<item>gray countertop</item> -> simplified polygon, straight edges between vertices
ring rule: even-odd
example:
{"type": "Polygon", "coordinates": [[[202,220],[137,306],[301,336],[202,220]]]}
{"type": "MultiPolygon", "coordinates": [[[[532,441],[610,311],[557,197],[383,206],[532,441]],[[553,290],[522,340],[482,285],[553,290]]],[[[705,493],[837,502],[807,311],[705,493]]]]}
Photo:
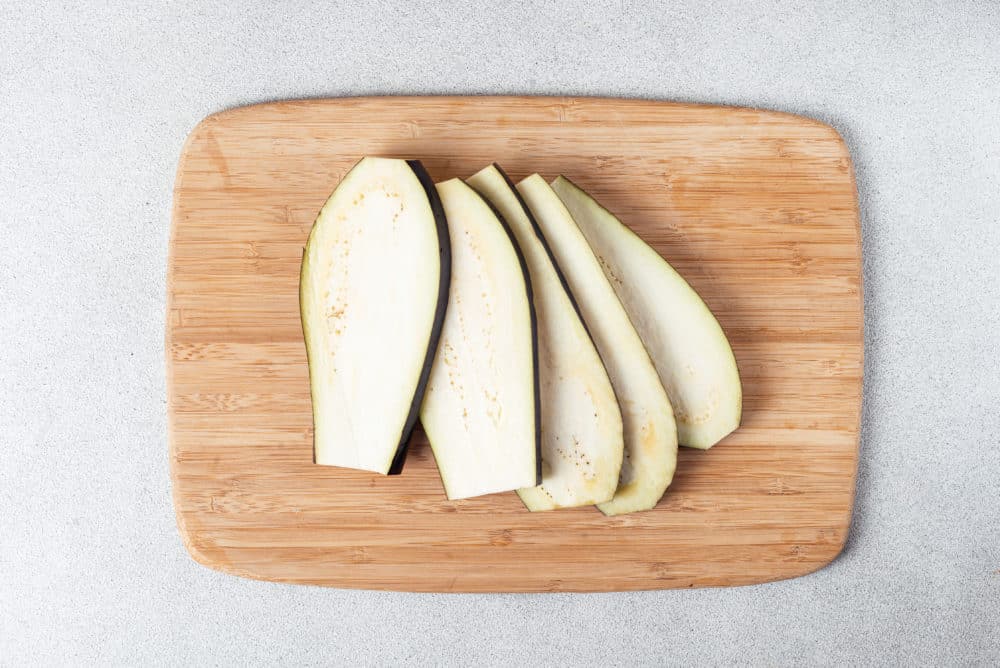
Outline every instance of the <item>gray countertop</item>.
{"type": "Polygon", "coordinates": [[[693,2],[682,4],[535,2],[462,8],[444,3],[284,3],[176,2],[140,9],[120,3],[36,3],[0,2],[0,664],[430,664],[1000,664],[1000,34],[1000,5],[991,2],[825,3],[791,10],[782,3],[693,2]],[[797,112],[831,123],[845,136],[856,166],[863,226],[866,339],[864,407],[856,510],[848,547],[831,566],[798,580],[742,588],[599,595],[420,595],[329,590],[249,581],[208,571],[188,558],[174,527],[167,459],[163,346],[166,256],[175,165],[185,135],[203,116],[225,108],[282,97],[394,94],[503,93],[599,95],[736,104],[797,112]]]}

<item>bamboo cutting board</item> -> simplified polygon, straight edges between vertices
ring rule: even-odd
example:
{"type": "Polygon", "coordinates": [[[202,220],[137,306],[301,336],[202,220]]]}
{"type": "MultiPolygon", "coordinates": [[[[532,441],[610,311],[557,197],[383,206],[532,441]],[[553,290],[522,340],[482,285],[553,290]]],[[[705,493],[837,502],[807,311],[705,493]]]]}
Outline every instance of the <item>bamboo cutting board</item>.
{"type": "Polygon", "coordinates": [[[207,118],[193,131],[182,152],[177,178],[169,271],[167,337],[170,443],[174,498],[180,532],[193,558],[209,567],[251,578],[344,587],[424,591],[602,591],[747,584],[800,576],[830,563],[844,545],[851,513],[857,456],[863,349],[858,210],[849,152],[834,129],[802,117],[756,110],[608,99],[429,97],[295,101],[230,110],[207,118]],[[656,510],[608,519],[591,507],[530,514],[513,493],[447,502],[426,440],[418,431],[403,475],[394,477],[313,465],[308,374],[299,318],[297,290],[301,253],[315,215],[347,168],[365,154],[421,159],[435,180],[468,176],[495,159],[517,180],[536,170],[548,178],[564,173],[590,192],[667,258],[706,300],[732,342],[745,389],[743,427],[708,452],[681,449],[675,480],[656,510]]]}

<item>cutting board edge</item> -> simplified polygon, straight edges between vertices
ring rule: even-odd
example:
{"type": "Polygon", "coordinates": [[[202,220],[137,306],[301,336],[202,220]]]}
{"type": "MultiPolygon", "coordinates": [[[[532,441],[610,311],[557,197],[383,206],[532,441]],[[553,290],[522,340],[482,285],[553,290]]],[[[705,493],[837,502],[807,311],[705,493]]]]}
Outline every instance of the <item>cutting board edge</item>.
{"type": "MultiPolygon", "coordinates": [[[[836,127],[829,123],[808,115],[763,107],[759,107],[650,98],[620,98],[597,95],[590,96],[586,95],[461,95],[444,94],[440,95],[392,95],[290,98],[233,106],[212,113],[204,117],[189,131],[181,150],[181,162],[187,154],[189,147],[200,134],[214,125],[268,108],[276,109],[385,101],[394,101],[403,104],[417,104],[425,101],[464,103],[472,100],[515,103],[519,102],[534,103],[541,101],[566,104],[571,106],[579,102],[603,104],[614,106],[662,108],[666,106],[717,113],[729,112],[764,115],[777,119],[785,119],[824,130],[835,141],[842,145],[845,155],[850,163],[851,179],[854,180],[854,164],[844,137],[836,127]]],[[[181,176],[183,164],[178,165],[177,176],[181,176]]],[[[175,177],[175,198],[178,181],[175,177]]]]}
{"type": "Polygon", "coordinates": [[[221,559],[215,559],[207,552],[196,546],[184,524],[182,513],[177,511],[178,528],[185,549],[196,563],[212,571],[253,581],[344,590],[423,594],[592,594],[742,587],[766,584],[796,579],[814,574],[828,567],[836,561],[845,550],[849,536],[849,520],[840,540],[829,547],[817,561],[804,564],[802,568],[791,568],[772,577],[750,577],[730,576],[725,579],[715,577],[713,583],[680,582],[676,583],[663,582],[650,578],[648,586],[627,586],[617,583],[604,587],[573,586],[572,581],[565,585],[552,586],[551,579],[545,584],[522,586],[469,586],[456,582],[448,589],[437,586],[399,586],[377,585],[355,578],[331,578],[325,582],[314,579],[298,580],[294,578],[276,577],[233,566],[221,559]]]}

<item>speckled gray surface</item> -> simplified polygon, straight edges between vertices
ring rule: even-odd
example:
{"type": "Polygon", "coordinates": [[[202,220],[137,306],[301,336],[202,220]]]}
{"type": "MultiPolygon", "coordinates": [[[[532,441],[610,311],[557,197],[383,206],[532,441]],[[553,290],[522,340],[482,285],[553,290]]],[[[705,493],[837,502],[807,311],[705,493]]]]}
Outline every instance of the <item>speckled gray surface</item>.
{"type": "Polygon", "coordinates": [[[1000,658],[1000,74],[1000,5],[991,2],[821,3],[825,8],[778,9],[779,3],[692,2],[649,9],[621,1],[583,6],[561,0],[462,10],[445,3],[285,3],[171,2],[147,11],[103,2],[30,3],[7,0],[0,13],[0,664],[184,665],[431,664],[999,664],[1000,658]],[[253,582],[213,573],[189,560],[173,526],[165,435],[163,336],[166,249],[175,163],[185,135],[204,115],[228,107],[279,98],[387,93],[508,93],[630,96],[748,105],[798,112],[832,123],[845,136],[855,160],[863,219],[866,337],[865,400],[856,514],[847,551],[827,569],[797,580],[745,588],[609,595],[481,596],[411,595],[327,590],[253,582]]]}

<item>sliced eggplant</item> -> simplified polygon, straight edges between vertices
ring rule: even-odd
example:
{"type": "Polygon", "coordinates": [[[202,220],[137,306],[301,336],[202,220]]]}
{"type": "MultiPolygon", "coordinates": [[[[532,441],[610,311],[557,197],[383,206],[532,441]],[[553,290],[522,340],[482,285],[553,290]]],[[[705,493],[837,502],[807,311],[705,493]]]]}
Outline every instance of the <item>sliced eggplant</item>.
{"type": "Polygon", "coordinates": [[[419,412],[445,314],[450,273],[450,249],[447,226],[434,184],[418,161],[365,157],[350,170],[322,208],[310,234],[303,256],[300,280],[300,308],[309,366],[314,419],[314,458],[316,463],[386,473],[399,471],[419,412]]]}
{"type": "Polygon", "coordinates": [[[466,181],[490,202],[508,223],[525,258],[537,317],[541,416],[542,484],[517,490],[528,510],[537,511],[601,503],[612,499],[616,490],[623,457],[623,431],[621,414],[610,380],[542,234],[516,189],[498,165],[490,165],[466,181]]]}
{"type": "Polygon", "coordinates": [[[502,219],[479,194],[457,178],[436,185],[447,217],[451,242],[452,269],[447,314],[420,414],[449,499],[459,499],[538,485],[540,474],[536,335],[530,283],[519,249],[502,219]]]}
{"type": "Polygon", "coordinates": [[[647,349],[673,407],[680,445],[703,449],[711,447],[739,426],[742,406],[742,390],[736,362],[730,345],[718,322],[701,298],[677,272],[651,247],[584,191],[561,175],[551,185],[570,212],[590,245],[647,349]]]}
{"type": "Polygon", "coordinates": [[[596,345],[612,383],[622,414],[624,433],[624,457],[618,487],[612,500],[597,505],[608,516],[653,508],[672,480],[676,464],[677,449],[676,428],[669,400],[641,340],[585,238],[558,196],[540,176],[535,174],[520,182],[517,186],[548,242],[578,304],[585,323],[596,345]]]}

